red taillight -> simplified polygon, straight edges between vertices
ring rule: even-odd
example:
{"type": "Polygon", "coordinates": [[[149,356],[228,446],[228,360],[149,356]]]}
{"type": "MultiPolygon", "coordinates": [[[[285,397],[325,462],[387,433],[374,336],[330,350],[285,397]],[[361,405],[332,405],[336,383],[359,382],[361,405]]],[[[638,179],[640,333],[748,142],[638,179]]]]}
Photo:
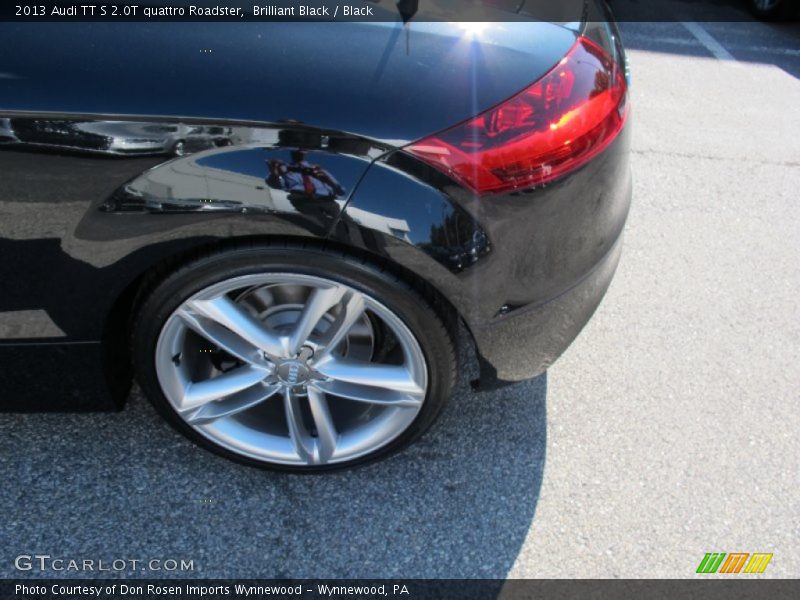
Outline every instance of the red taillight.
{"type": "Polygon", "coordinates": [[[480,115],[438,134],[412,144],[404,149],[458,180],[478,194],[494,193],[537,186],[555,179],[581,166],[608,146],[621,130],[627,114],[626,99],[626,82],[622,70],[604,50],[589,39],[581,37],[562,60],[541,79],[517,95],[480,115]]]}

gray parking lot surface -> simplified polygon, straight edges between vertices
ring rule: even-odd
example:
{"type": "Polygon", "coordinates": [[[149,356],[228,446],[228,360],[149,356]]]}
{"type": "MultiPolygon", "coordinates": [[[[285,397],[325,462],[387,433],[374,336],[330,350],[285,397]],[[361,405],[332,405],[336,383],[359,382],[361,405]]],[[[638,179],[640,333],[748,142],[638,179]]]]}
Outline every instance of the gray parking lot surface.
{"type": "MultiPolygon", "coordinates": [[[[64,573],[15,571],[14,556],[39,553],[65,558],[194,560],[194,571],[169,575],[276,577],[691,577],[705,552],[769,552],[775,554],[763,577],[800,577],[800,317],[800,35],[796,27],[740,22],[730,23],[624,23],[622,27],[632,66],[634,203],[627,226],[624,253],[615,281],[592,322],[547,376],[492,393],[469,393],[465,377],[439,423],[417,444],[387,461],[325,476],[282,475],[241,467],[201,451],[170,430],[136,391],[122,413],[79,415],[0,415],[0,576],[56,576],[64,573]]],[[[159,576],[165,573],[124,570],[121,575],[159,576]]]]}

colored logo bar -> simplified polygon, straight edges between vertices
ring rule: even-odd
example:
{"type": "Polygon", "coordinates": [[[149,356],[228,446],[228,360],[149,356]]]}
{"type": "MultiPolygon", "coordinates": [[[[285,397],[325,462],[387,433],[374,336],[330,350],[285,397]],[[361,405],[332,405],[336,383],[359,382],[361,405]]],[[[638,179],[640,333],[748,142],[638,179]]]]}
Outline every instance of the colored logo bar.
{"type": "Polygon", "coordinates": [[[751,574],[763,573],[773,557],[773,553],[706,553],[697,568],[696,572],[704,574],[714,574],[718,572],[721,574],[738,574],[741,572],[751,574]]]}

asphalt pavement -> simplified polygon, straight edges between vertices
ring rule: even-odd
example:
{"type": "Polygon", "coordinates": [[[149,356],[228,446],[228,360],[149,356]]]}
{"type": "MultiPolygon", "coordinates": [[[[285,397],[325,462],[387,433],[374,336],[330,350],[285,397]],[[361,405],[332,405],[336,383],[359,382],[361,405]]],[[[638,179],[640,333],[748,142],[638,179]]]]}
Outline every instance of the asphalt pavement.
{"type": "Polygon", "coordinates": [[[634,199],[619,270],[604,302],[581,336],[546,376],[496,392],[472,394],[466,372],[440,422],[417,445],[381,463],[324,476],[282,475],[241,467],[197,449],[166,426],[137,391],[120,414],[0,414],[0,577],[64,575],[60,572],[17,572],[13,559],[25,553],[65,558],[193,560],[194,571],[166,573],[124,569],[117,575],[226,577],[692,577],[705,552],[766,552],[775,554],[763,577],[800,577],[800,155],[800,27],[755,22],[691,23],[622,23],[632,67],[634,199]]]}

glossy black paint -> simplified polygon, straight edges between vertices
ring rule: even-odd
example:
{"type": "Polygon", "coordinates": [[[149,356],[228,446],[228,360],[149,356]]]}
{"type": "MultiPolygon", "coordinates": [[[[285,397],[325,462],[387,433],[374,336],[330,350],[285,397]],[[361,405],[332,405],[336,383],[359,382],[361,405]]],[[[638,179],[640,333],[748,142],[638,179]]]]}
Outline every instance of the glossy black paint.
{"type": "Polygon", "coordinates": [[[402,152],[391,152],[370,168],[346,209],[335,235],[345,237],[350,244],[384,256],[419,273],[444,294],[471,328],[479,350],[500,379],[514,381],[528,378],[545,370],[568,346],[592,314],[611,280],[618,257],[620,240],[632,196],[629,160],[630,130],[628,126],[603,154],[576,172],[543,188],[478,198],[418,160],[402,152]],[[392,235],[361,224],[364,213],[405,220],[407,230],[404,236],[392,235]],[[518,335],[524,329],[529,335],[518,335]]]}
{"type": "Polygon", "coordinates": [[[83,33],[49,24],[0,25],[0,34],[17,44],[0,46],[0,70],[13,76],[0,79],[0,228],[0,359],[6,367],[1,382],[5,406],[18,410],[51,406],[54,392],[77,408],[88,408],[90,396],[108,399],[107,406],[119,406],[131,380],[126,356],[128,319],[137,295],[153,277],[190,259],[199,249],[243,240],[300,239],[345,251],[358,251],[428,283],[462,318],[475,338],[486,379],[517,380],[538,374],[564,351],[594,310],[613,274],[630,197],[627,130],[599,157],[575,173],[544,188],[478,199],[437,171],[397,149],[399,145],[448,126],[502,100],[534,81],[563,55],[575,39],[575,30],[542,23],[465,41],[455,25],[411,23],[410,40],[394,25],[322,24],[283,25],[259,23],[240,29],[229,39],[224,25],[205,30],[197,24],[126,24],[125,35],[116,26],[89,25],[83,33]],[[222,50],[211,63],[184,50],[211,34],[222,50]],[[145,48],[139,62],[124,59],[133,44],[145,48]],[[360,44],[332,44],[344,29],[360,44]],[[47,59],[35,44],[46,35],[52,41],[47,59]],[[60,375],[58,364],[81,377],[60,375]],[[112,394],[97,394],[100,380],[112,394]],[[301,51],[297,39],[311,45],[301,51]]]}
{"type": "Polygon", "coordinates": [[[244,120],[261,123],[302,123],[321,129],[342,131],[376,140],[409,142],[458,122],[505,99],[526,86],[552,67],[574,43],[575,31],[545,23],[529,21],[518,23],[497,23],[485,30],[479,40],[458,24],[414,22],[405,27],[400,23],[78,23],[0,23],[0,110],[111,115],[165,116],[244,120]]]}
{"type": "MultiPolygon", "coordinates": [[[[0,312],[44,309],[69,341],[97,341],[102,336],[103,320],[95,317],[106,313],[125,288],[160,261],[215,241],[251,236],[325,237],[374,156],[379,156],[385,149],[364,140],[305,131],[271,128],[233,127],[229,145],[183,156],[157,156],[127,157],[75,150],[75,142],[43,146],[20,142],[0,145],[0,167],[3,173],[0,200],[8,216],[0,228],[0,252],[14,260],[0,261],[0,279],[16,283],[0,297],[0,312]],[[310,171],[305,177],[313,189],[306,191],[298,168],[310,171]],[[292,173],[301,185],[292,190],[292,173]]],[[[21,332],[15,338],[39,337],[33,329],[30,337],[21,332]]]]}

